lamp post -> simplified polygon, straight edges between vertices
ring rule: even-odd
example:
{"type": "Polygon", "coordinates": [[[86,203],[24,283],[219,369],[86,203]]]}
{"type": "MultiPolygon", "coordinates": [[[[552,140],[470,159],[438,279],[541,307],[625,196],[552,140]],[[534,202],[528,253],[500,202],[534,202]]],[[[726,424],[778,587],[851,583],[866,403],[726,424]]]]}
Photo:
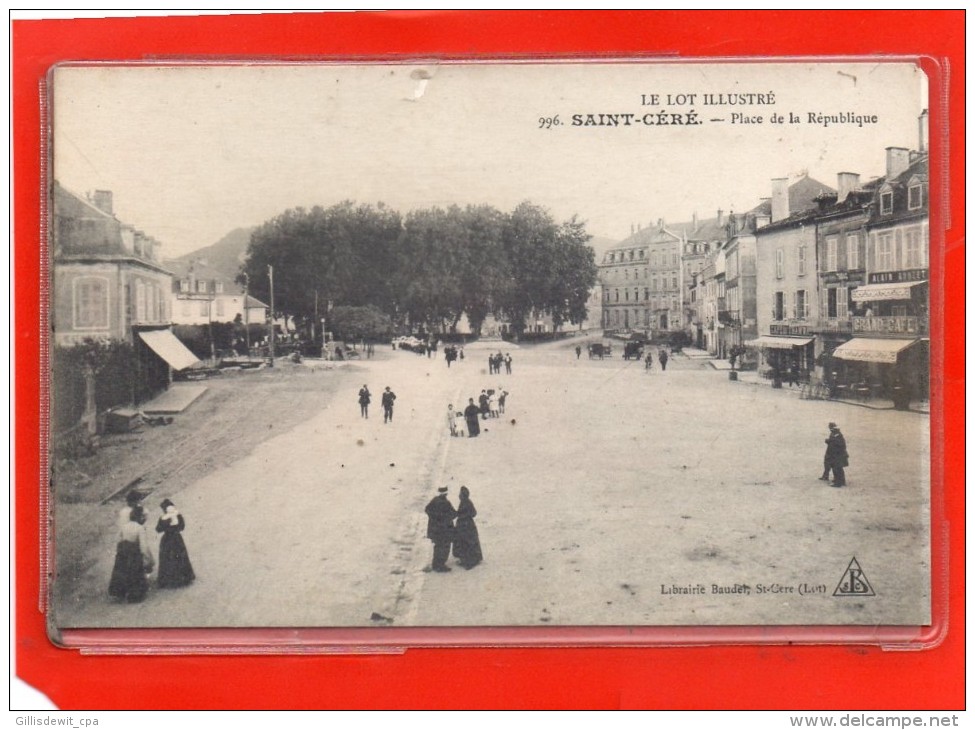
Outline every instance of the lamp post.
{"type": "Polygon", "coordinates": [[[248,305],[249,277],[246,271],[243,275],[245,280],[244,285],[243,313],[244,317],[246,343],[248,360],[250,359],[251,351],[249,329],[249,309],[248,305]]]}
{"type": "Polygon", "coordinates": [[[273,266],[268,265],[268,270],[270,289],[270,310],[268,323],[270,332],[269,337],[269,350],[270,358],[269,367],[274,367],[275,347],[274,316],[274,294],[273,271],[273,266]]]}

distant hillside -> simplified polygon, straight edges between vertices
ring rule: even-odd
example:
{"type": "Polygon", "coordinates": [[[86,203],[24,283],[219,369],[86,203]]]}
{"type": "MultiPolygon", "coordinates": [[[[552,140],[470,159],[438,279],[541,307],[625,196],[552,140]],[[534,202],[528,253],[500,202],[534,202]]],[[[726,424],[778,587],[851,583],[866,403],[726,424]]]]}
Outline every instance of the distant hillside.
{"type": "Polygon", "coordinates": [[[229,281],[233,281],[238,273],[247,250],[253,228],[239,228],[231,231],[217,242],[211,245],[178,257],[176,261],[188,263],[192,260],[205,260],[208,268],[220,273],[229,281]]]}

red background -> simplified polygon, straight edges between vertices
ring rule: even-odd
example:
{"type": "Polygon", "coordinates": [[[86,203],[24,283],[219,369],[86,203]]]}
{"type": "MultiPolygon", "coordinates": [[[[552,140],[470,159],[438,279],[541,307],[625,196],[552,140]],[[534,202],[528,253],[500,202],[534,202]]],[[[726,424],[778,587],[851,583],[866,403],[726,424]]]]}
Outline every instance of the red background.
{"type": "Polygon", "coordinates": [[[12,22],[15,253],[16,541],[16,673],[64,709],[427,708],[889,709],[960,709],[964,707],[964,416],[964,124],[964,11],[806,12],[801,11],[479,12],[464,11],[261,15],[12,22]],[[939,171],[950,176],[949,214],[939,221],[932,208],[932,330],[942,326],[945,362],[931,361],[943,378],[933,396],[932,435],[943,418],[944,444],[933,443],[935,543],[941,537],[940,561],[950,573],[934,585],[936,614],[947,615],[945,640],[930,650],[891,652],[869,646],[773,646],[411,649],[399,656],[193,656],[91,657],[50,645],[38,607],[39,563],[39,307],[40,143],[39,82],[52,64],[65,60],[126,60],[155,58],[412,57],[634,56],[646,54],[703,57],[888,54],[932,57],[947,93],[947,120],[933,83],[931,109],[932,187],[939,171]],[[938,243],[933,232],[943,228],[944,309],[937,311],[938,243]],[[943,493],[938,487],[943,462],[943,493]]]}

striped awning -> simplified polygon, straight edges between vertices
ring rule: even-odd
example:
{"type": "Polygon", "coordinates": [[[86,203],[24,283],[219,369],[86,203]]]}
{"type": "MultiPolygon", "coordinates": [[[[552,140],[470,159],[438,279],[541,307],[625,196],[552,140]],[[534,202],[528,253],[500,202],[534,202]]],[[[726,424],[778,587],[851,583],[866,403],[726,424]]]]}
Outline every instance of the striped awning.
{"type": "Polygon", "coordinates": [[[891,364],[896,363],[899,353],[916,343],[917,339],[875,339],[855,337],[837,347],[833,352],[833,356],[842,359],[855,361],[883,363],[891,364]]]}
{"type": "Polygon", "coordinates": [[[747,347],[777,349],[788,349],[805,346],[813,342],[813,338],[805,338],[781,337],[764,335],[744,343],[747,347]]]}
{"type": "Polygon", "coordinates": [[[196,364],[199,360],[170,330],[157,330],[141,331],[137,333],[144,343],[175,370],[183,370],[196,364]]]}

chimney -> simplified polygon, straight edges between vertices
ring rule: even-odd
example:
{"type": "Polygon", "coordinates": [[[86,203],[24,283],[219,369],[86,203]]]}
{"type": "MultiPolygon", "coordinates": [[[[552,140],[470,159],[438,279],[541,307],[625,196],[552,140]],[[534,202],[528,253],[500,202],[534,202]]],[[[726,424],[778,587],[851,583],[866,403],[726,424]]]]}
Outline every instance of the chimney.
{"type": "Polygon", "coordinates": [[[112,191],[106,190],[95,190],[93,194],[92,203],[93,205],[103,212],[109,215],[113,215],[113,195],[112,191]]]}
{"type": "Polygon", "coordinates": [[[774,223],[789,217],[788,178],[777,178],[772,180],[772,203],[771,220],[774,223]]]}
{"type": "Polygon", "coordinates": [[[906,170],[910,163],[909,150],[905,148],[895,147],[886,147],[886,175],[888,182],[897,177],[906,170]]]}
{"type": "Polygon", "coordinates": [[[697,230],[698,226],[698,217],[696,212],[695,211],[692,215],[692,222],[693,230],[697,230]]]}
{"type": "Polygon", "coordinates": [[[724,212],[722,209],[718,209],[716,215],[717,222],[716,225],[720,227],[724,222],[724,212]]]}
{"type": "Polygon", "coordinates": [[[859,174],[848,172],[839,172],[837,175],[837,202],[840,203],[844,201],[850,192],[859,188],[859,174]]]}
{"type": "Polygon", "coordinates": [[[928,110],[926,109],[922,111],[919,117],[919,139],[918,152],[926,152],[928,148],[929,136],[929,124],[928,110]]]}

